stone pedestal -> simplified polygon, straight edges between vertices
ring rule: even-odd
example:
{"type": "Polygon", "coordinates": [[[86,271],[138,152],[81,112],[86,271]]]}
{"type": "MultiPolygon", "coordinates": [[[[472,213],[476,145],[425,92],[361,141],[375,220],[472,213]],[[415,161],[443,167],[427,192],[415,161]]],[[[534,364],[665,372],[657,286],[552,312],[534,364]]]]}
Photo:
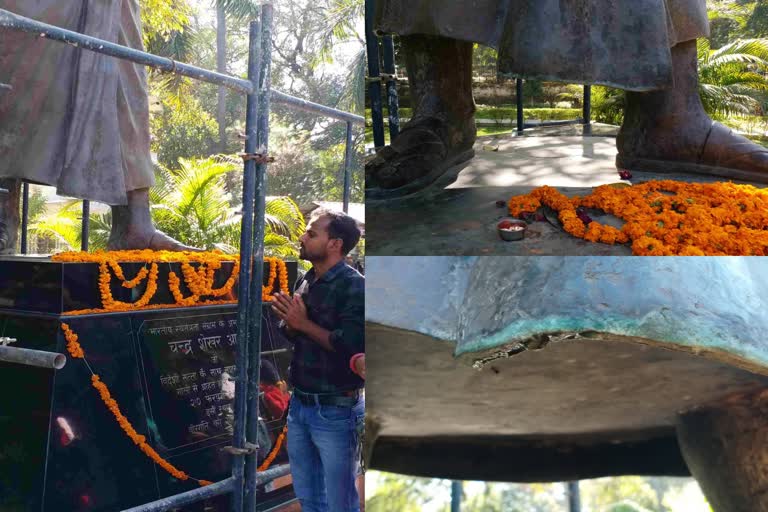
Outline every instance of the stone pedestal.
{"type": "MultiPolygon", "coordinates": [[[[117,511],[198,487],[195,482],[177,480],[145,456],[124,432],[91,384],[91,370],[99,375],[137,432],[165,459],[194,478],[217,481],[231,475],[230,457],[220,448],[231,445],[235,365],[237,305],[204,306],[66,317],[65,311],[100,307],[97,264],[55,263],[43,258],[0,259],[0,335],[19,339],[13,346],[64,353],[66,344],[60,324],[65,321],[78,336],[90,366],[69,356],[66,366],[58,371],[0,362],[0,511],[117,511]]],[[[286,379],[291,346],[280,334],[271,310],[265,305],[262,326],[263,368],[272,365],[280,379],[286,379]]],[[[262,396],[260,409],[265,437],[259,459],[267,454],[285,421],[266,406],[262,396]]],[[[275,489],[262,487],[259,510],[265,510],[293,497],[290,485],[275,489]]],[[[161,264],[157,302],[172,302],[167,287],[167,272],[177,264],[161,264]]],[[[117,300],[134,301],[143,289],[120,289],[113,284],[113,294],[117,300]]],[[[127,277],[134,276],[142,264],[122,264],[127,277]]],[[[289,264],[290,285],[296,280],[296,264],[289,264]]],[[[227,510],[226,499],[220,499],[213,510],[227,510]]],[[[273,464],[286,463],[284,449],[273,464]]],[[[222,274],[220,286],[229,274],[226,264],[222,274]]],[[[184,510],[203,510],[202,503],[184,510]]],[[[263,370],[266,379],[275,374],[263,370]]]]}

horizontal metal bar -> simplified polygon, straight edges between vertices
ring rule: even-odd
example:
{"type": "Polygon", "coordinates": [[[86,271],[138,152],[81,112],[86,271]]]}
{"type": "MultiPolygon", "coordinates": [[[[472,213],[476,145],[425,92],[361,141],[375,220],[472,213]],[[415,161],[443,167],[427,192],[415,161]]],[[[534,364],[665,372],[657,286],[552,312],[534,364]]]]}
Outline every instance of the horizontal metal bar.
{"type": "Polygon", "coordinates": [[[256,477],[256,485],[263,485],[272,481],[280,477],[290,474],[290,464],[284,464],[282,465],[278,465],[272,468],[257,472],[256,477]]]}
{"type": "Polygon", "coordinates": [[[271,355],[275,354],[288,352],[288,348],[283,348],[281,349],[277,349],[269,351],[262,351],[261,354],[262,356],[267,355],[271,355]]]}
{"type": "MultiPolygon", "coordinates": [[[[167,308],[139,309],[131,311],[115,311],[83,314],[78,315],[66,314],[62,314],[59,318],[63,321],[79,318],[87,317],[90,318],[97,318],[129,314],[133,315],[137,313],[166,313],[180,310],[180,307],[169,307],[167,308]]],[[[205,311],[213,309],[231,306],[237,306],[237,303],[232,303],[230,304],[198,305],[194,306],[196,311],[205,311]]],[[[13,314],[17,314],[17,310],[13,310],[13,314]]],[[[39,313],[32,313],[36,315],[39,313]]]]}
{"type": "MultiPolygon", "coordinates": [[[[123,510],[122,512],[162,512],[170,509],[197,502],[202,500],[232,492],[234,487],[235,479],[231,477],[219,482],[197,489],[165,498],[132,508],[123,510]]],[[[290,473],[290,464],[284,464],[257,473],[256,478],[256,485],[263,485],[275,479],[290,473]]]]}
{"type": "Polygon", "coordinates": [[[66,356],[60,353],[43,351],[30,349],[0,345],[0,361],[58,370],[64,367],[66,363],[66,356]]]}
{"type": "Polygon", "coordinates": [[[6,10],[0,9],[0,26],[16,30],[27,32],[89,50],[190,77],[199,80],[224,86],[245,93],[251,93],[253,87],[250,81],[225,74],[218,73],[163,57],[110,42],[20,16],[6,10]]]}
{"type": "MultiPolygon", "coordinates": [[[[56,41],[65,43],[88,50],[189,77],[198,80],[227,87],[242,93],[249,94],[253,92],[253,86],[250,81],[229,75],[212,71],[110,42],[83,34],[47,24],[0,9],[0,27],[32,33],[56,41]]],[[[358,124],[364,124],[364,117],[298,98],[273,89],[270,96],[273,101],[291,106],[298,109],[358,124]]]]}
{"type": "Polygon", "coordinates": [[[364,124],[365,120],[363,116],[361,116],[329,107],[291,96],[287,94],[273,89],[271,92],[271,100],[277,103],[285,104],[297,108],[297,109],[320,114],[333,118],[358,124],[364,124]]]}
{"type": "Polygon", "coordinates": [[[219,482],[186,492],[128,509],[123,510],[122,512],[160,512],[185,505],[232,492],[234,485],[234,479],[230,477],[219,482]]]}
{"type": "Polygon", "coordinates": [[[578,118],[579,119],[565,120],[554,120],[544,121],[536,123],[526,122],[524,123],[524,127],[527,128],[544,127],[561,126],[576,124],[581,124],[583,123],[582,119],[578,118]]]}

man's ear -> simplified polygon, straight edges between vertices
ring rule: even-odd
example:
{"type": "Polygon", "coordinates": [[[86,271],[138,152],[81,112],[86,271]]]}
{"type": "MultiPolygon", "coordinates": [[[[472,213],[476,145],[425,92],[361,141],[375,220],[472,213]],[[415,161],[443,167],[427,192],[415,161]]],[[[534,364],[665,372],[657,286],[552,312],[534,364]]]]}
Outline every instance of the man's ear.
{"type": "Polygon", "coordinates": [[[336,238],[330,241],[331,244],[334,249],[338,249],[340,254],[341,253],[343,245],[343,240],[336,238]]]}

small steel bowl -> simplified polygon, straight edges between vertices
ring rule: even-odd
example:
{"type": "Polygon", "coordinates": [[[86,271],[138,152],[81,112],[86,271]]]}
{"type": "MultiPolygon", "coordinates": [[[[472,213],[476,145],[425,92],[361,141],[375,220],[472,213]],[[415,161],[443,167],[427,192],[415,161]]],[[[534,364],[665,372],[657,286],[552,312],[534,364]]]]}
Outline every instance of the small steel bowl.
{"type": "Polygon", "coordinates": [[[503,220],[497,224],[497,230],[501,239],[507,241],[517,241],[523,239],[527,226],[526,222],[521,220],[503,220]],[[520,228],[511,230],[502,228],[507,227],[520,228]]]}

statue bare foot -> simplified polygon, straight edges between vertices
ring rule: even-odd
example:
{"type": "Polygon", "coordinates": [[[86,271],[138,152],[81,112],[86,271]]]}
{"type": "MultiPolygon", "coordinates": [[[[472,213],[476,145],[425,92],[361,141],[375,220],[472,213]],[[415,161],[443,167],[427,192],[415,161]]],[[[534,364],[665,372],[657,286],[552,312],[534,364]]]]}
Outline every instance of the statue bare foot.
{"type": "Polygon", "coordinates": [[[698,91],[698,81],[695,40],[679,44],[672,48],[674,80],[675,85],[672,89],[647,93],[628,92],[625,119],[617,140],[617,167],[626,169],[659,172],[689,172],[750,181],[768,182],[768,149],[753,142],[712,120],[704,110],[698,91]]]}
{"type": "Polygon", "coordinates": [[[124,250],[145,249],[175,251],[202,251],[202,249],[192,247],[185,245],[170,237],[164,233],[153,227],[148,230],[136,230],[129,228],[128,232],[123,232],[119,238],[113,238],[112,233],[108,245],[108,250],[124,250]]]}
{"type": "Polygon", "coordinates": [[[472,147],[476,137],[471,77],[472,67],[472,43],[439,37],[418,35],[401,37],[408,75],[413,112],[411,120],[403,126],[401,132],[391,145],[380,150],[366,165],[366,198],[371,199],[385,199],[399,197],[419,191],[445,175],[459,164],[472,158],[474,154],[472,147]]]}
{"type": "Polygon", "coordinates": [[[178,251],[202,251],[199,249],[185,245],[168,236],[154,227],[150,215],[148,189],[139,189],[128,192],[128,205],[112,205],[112,227],[107,248],[111,250],[125,250],[144,249],[178,251]]]}

